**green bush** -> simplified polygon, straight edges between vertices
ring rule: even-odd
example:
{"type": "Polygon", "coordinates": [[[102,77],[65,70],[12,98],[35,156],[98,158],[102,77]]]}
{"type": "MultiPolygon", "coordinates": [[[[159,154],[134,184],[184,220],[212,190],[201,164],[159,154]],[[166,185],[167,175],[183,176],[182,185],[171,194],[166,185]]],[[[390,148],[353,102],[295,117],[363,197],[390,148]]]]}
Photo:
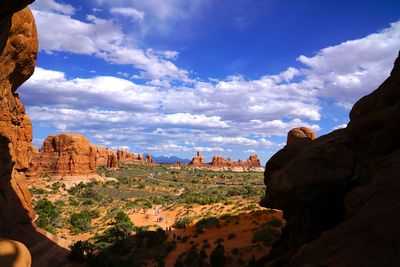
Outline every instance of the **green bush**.
{"type": "Polygon", "coordinates": [[[219,243],[215,249],[210,255],[210,263],[212,267],[221,267],[225,265],[226,258],[225,255],[225,250],[223,245],[219,243]]]}
{"type": "Polygon", "coordinates": [[[40,199],[36,204],[34,208],[39,217],[36,221],[36,224],[40,227],[54,234],[56,233],[56,231],[54,227],[60,222],[60,214],[56,206],[50,201],[46,199],[40,199]]]}
{"type": "Polygon", "coordinates": [[[90,212],[89,212],[85,210],[79,213],[75,213],[71,214],[70,219],[70,223],[72,227],[72,231],[75,233],[79,233],[83,231],[84,232],[88,231],[91,227],[91,222],[92,218],[90,212]]]}
{"type": "Polygon", "coordinates": [[[186,226],[192,222],[192,219],[189,217],[185,217],[178,219],[173,226],[175,228],[181,229],[186,227],[186,226]]]}
{"type": "Polygon", "coordinates": [[[271,244],[274,239],[279,235],[279,231],[276,229],[272,227],[271,227],[267,224],[266,224],[262,226],[255,231],[253,237],[253,243],[262,242],[263,242],[263,244],[267,246],[271,244]]]}

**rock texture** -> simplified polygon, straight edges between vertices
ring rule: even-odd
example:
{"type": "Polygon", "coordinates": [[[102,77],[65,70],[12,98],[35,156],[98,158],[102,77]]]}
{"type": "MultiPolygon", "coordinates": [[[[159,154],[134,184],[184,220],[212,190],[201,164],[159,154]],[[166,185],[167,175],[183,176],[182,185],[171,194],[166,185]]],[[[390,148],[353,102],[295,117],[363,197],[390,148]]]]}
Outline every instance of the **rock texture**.
{"type": "Polygon", "coordinates": [[[274,244],[269,257],[262,259],[258,264],[270,266],[400,266],[400,194],[400,115],[400,58],[398,58],[389,78],[374,92],[358,101],[351,111],[348,127],[318,138],[311,142],[292,142],[274,155],[266,164],[265,172],[266,196],[261,202],[263,206],[282,209],[287,223],[279,241],[274,244]]]}
{"type": "Polygon", "coordinates": [[[293,144],[299,142],[301,142],[307,140],[312,140],[316,139],[316,134],[310,129],[306,127],[298,127],[300,128],[295,128],[291,130],[288,132],[287,141],[287,145],[293,144]]]}
{"type": "Polygon", "coordinates": [[[190,161],[190,165],[198,165],[196,166],[203,165],[205,162],[204,157],[202,155],[200,151],[197,151],[197,155],[194,157],[193,158],[191,162],[190,161]]]}
{"type": "Polygon", "coordinates": [[[129,152],[125,150],[118,150],[117,153],[118,161],[122,163],[128,164],[141,163],[153,163],[153,160],[151,156],[150,155],[146,155],[146,158],[143,154],[139,154],[135,155],[134,153],[129,152]]]}
{"type": "Polygon", "coordinates": [[[118,166],[118,158],[114,151],[101,147],[96,146],[90,143],[87,138],[79,134],[65,133],[53,136],[49,136],[45,139],[40,152],[35,152],[30,163],[29,171],[28,175],[32,177],[37,177],[45,173],[58,176],[80,176],[95,175],[97,167],[101,166],[105,166],[108,168],[114,168],[118,166]]]}
{"type": "MultiPolygon", "coordinates": [[[[23,243],[30,251],[33,259],[32,266],[66,266],[66,260],[67,250],[61,248],[35,228],[32,222],[34,215],[31,205],[25,174],[28,167],[29,158],[32,150],[31,145],[32,133],[30,120],[25,113],[25,110],[19,99],[16,89],[33,74],[35,66],[38,46],[36,29],[34,19],[26,5],[34,1],[18,0],[1,0],[0,5],[0,237],[17,240],[23,243]]],[[[19,253],[13,261],[13,263],[24,266],[18,262],[18,256],[24,254],[28,254],[23,247],[16,245],[19,253]]],[[[0,258],[0,266],[4,265],[6,259],[0,258]]],[[[0,244],[3,249],[5,245],[0,244]]]]}
{"type": "MultiPolygon", "coordinates": [[[[18,224],[29,223],[33,217],[33,213],[30,201],[30,196],[26,183],[25,172],[28,166],[31,148],[32,132],[32,126],[23,106],[20,101],[18,96],[15,92],[18,87],[33,74],[35,66],[38,46],[36,27],[32,14],[28,8],[24,8],[12,17],[11,28],[2,29],[2,42],[6,42],[4,49],[1,53],[0,58],[0,171],[0,234],[9,232],[18,224]]],[[[6,8],[6,10],[0,9],[2,13],[8,10],[13,11],[18,9],[26,3],[26,1],[2,1],[1,8],[6,8]]],[[[9,13],[1,19],[9,19],[12,13],[9,13]]]]}
{"type": "Polygon", "coordinates": [[[234,161],[230,158],[224,159],[225,158],[219,155],[215,156],[214,155],[210,164],[214,167],[260,167],[261,165],[257,155],[251,155],[246,162],[241,161],[243,160],[234,161]]]}

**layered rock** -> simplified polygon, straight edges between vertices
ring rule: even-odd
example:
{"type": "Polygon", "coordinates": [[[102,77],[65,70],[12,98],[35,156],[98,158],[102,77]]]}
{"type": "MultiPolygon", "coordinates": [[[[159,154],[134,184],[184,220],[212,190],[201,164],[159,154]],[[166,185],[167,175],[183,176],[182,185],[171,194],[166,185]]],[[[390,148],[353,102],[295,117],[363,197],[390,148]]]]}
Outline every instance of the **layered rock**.
{"type": "Polygon", "coordinates": [[[118,160],[122,163],[130,163],[134,162],[138,160],[138,157],[133,153],[131,153],[125,150],[118,150],[117,153],[118,160]]]}
{"type": "Polygon", "coordinates": [[[398,58],[389,78],[375,91],[357,102],[350,113],[350,122],[347,128],[335,131],[327,135],[319,137],[312,142],[292,142],[274,155],[266,164],[265,172],[266,196],[261,202],[263,206],[282,209],[287,223],[280,240],[274,244],[269,257],[259,262],[269,266],[400,266],[400,230],[398,226],[400,222],[400,181],[398,177],[400,170],[400,110],[400,58],[398,58]]]}
{"type": "Polygon", "coordinates": [[[1,41],[0,60],[0,197],[0,233],[6,233],[14,229],[19,224],[29,223],[33,217],[33,213],[26,181],[25,172],[28,166],[31,148],[32,132],[32,126],[18,95],[15,91],[19,86],[33,74],[35,66],[38,46],[35,22],[30,10],[25,8],[12,16],[13,12],[26,5],[27,1],[2,1],[0,5],[1,23],[1,41]]]}
{"type": "Polygon", "coordinates": [[[118,166],[118,158],[114,151],[101,147],[96,146],[90,143],[87,138],[82,135],[69,133],[66,133],[53,136],[49,136],[45,139],[40,152],[35,152],[30,163],[29,172],[29,177],[36,177],[45,173],[57,176],[79,176],[96,175],[96,169],[100,166],[105,166],[108,168],[114,168],[118,166]]]}
{"type": "Polygon", "coordinates": [[[257,155],[251,155],[246,162],[241,161],[243,160],[234,161],[230,158],[224,159],[225,158],[219,155],[215,156],[214,155],[210,164],[214,167],[260,167],[261,165],[257,155]]]}
{"type": "MultiPolygon", "coordinates": [[[[32,266],[66,266],[66,260],[67,250],[61,248],[51,241],[36,228],[32,220],[35,216],[31,206],[25,173],[27,169],[31,150],[32,131],[30,121],[19,99],[16,89],[33,74],[35,66],[38,46],[36,29],[34,19],[26,5],[34,1],[24,0],[1,0],[0,5],[0,238],[14,239],[23,243],[30,251],[33,259],[32,266]]],[[[3,240],[0,242],[8,242],[17,253],[7,254],[6,258],[0,256],[0,265],[7,264],[7,260],[12,258],[12,263],[22,267],[29,254],[24,247],[15,242],[3,240]],[[22,258],[24,262],[18,261],[22,258]]],[[[0,247],[4,250],[7,246],[2,243],[0,247]]]]}
{"type": "Polygon", "coordinates": [[[310,129],[306,127],[298,127],[300,128],[295,128],[289,131],[287,137],[287,145],[293,144],[295,143],[302,142],[308,140],[312,140],[316,139],[316,134],[310,129]]]}
{"type": "Polygon", "coordinates": [[[205,162],[205,160],[200,151],[197,151],[197,155],[194,157],[193,158],[191,162],[190,161],[190,165],[198,165],[196,166],[203,165],[205,162]]]}

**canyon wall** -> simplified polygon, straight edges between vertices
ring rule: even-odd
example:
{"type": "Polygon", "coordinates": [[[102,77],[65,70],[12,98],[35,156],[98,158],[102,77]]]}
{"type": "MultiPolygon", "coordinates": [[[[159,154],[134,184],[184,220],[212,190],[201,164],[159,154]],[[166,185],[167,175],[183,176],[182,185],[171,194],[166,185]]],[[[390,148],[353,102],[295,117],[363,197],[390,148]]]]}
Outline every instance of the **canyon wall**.
{"type": "MultiPolygon", "coordinates": [[[[32,255],[32,266],[67,266],[67,250],[60,247],[47,237],[43,231],[36,228],[32,221],[35,216],[32,208],[25,174],[28,166],[32,150],[31,142],[32,138],[32,126],[23,106],[19,99],[16,89],[33,74],[35,68],[38,45],[36,27],[31,11],[25,6],[34,1],[14,0],[1,0],[0,5],[0,238],[12,239],[17,240],[26,245],[32,255]]],[[[0,263],[15,256],[16,260],[28,252],[22,247],[15,247],[15,255],[11,254],[6,255],[6,259],[0,255],[0,263]]]]}
{"type": "Polygon", "coordinates": [[[400,266],[400,204],[400,137],[400,57],[398,57],[389,78],[377,90],[361,99],[355,104],[350,113],[350,121],[347,128],[339,130],[313,140],[312,135],[299,133],[305,136],[301,142],[293,142],[293,137],[284,148],[276,153],[266,164],[265,173],[266,194],[260,205],[267,207],[282,209],[287,223],[279,241],[273,244],[270,255],[260,260],[259,265],[276,266],[400,266]]]}

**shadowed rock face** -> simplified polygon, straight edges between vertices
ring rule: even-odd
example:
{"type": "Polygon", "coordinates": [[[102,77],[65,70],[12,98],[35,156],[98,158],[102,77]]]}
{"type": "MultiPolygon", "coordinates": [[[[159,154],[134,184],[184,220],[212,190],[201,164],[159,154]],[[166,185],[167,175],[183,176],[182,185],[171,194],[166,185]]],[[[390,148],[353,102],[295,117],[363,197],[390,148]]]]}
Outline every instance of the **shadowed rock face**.
{"type": "MultiPolygon", "coordinates": [[[[32,266],[58,266],[66,264],[65,258],[67,251],[59,247],[36,229],[32,223],[34,215],[30,201],[30,196],[27,186],[25,174],[27,169],[32,149],[31,144],[32,134],[31,123],[18,96],[14,91],[33,74],[35,66],[38,47],[36,28],[33,16],[26,5],[34,1],[14,0],[0,0],[0,7],[0,238],[6,238],[18,240],[27,246],[31,253],[33,259],[32,266]]],[[[17,261],[20,255],[15,253],[7,260],[17,261]]],[[[5,258],[0,258],[0,265],[5,264],[5,258]]]]}
{"type": "Polygon", "coordinates": [[[24,106],[21,103],[18,96],[15,92],[16,88],[19,86],[33,74],[35,66],[38,46],[36,27],[32,14],[28,8],[24,8],[12,17],[12,26],[5,36],[9,36],[6,42],[6,45],[0,56],[0,143],[0,154],[3,159],[0,163],[1,176],[0,179],[0,232],[6,232],[14,228],[16,224],[30,222],[30,217],[33,218],[33,213],[24,173],[28,167],[31,148],[32,132],[31,122],[25,112],[24,106]],[[17,200],[19,208],[15,210],[15,206],[17,200]]]}
{"type": "Polygon", "coordinates": [[[338,130],[314,140],[291,144],[279,151],[267,162],[265,171],[266,197],[259,203],[263,206],[282,209],[288,222],[279,241],[274,244],[269,257],[262,259],[259,263],[269,266],[400,266],[400,179],[400,58],[398,58],[389,78],[375,91],[357,102],[350,113],[350,123],[346,129],[338,130]]]}

